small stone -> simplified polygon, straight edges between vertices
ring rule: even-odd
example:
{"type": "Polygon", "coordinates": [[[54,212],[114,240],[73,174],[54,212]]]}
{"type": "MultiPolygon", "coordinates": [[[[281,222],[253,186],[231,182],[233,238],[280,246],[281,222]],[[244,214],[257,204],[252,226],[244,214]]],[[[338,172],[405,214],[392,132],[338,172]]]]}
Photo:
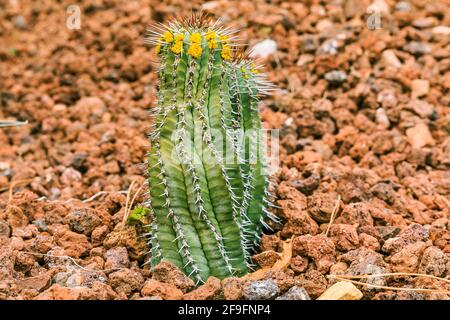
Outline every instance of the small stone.
{"type": "Polygon", "coordinates": [[[440,35],[449,36],[450,34],[450,27],[446,26],[437,26],[432,29],[432,34],[435,35],[440,35]]]}
{"type": "Polygon", "coordinates": [[[362,246],[368,249],[375,251],[379,251],[380,249],[380,244],[376,238],[371,235],[365,233],[361,233],[360,235],[359,233],[359,241],[362,246]]]}
{"type": "Polygon", "coordinates": [[[124,293],[128,295],[135,291],[139,291],[142,287],[144,283],[144,279],[142,275],[138,272],[134,270],[127,269],[123,269],[112,273],[109,276],[109,283],[116,292],[120,293],[124,293]]]}
{"type": "Polygon", "coordinates": [[[405,50],[414,55],[420,56],[421,55],[427,54],[431,52],[431,48],[426,44],[421,42],[414,41],[410,41],[404,48],[405,50]]]}
{"type": "Polygon", "coordinates": [[[334,71],[327,72],[324,77],[326,80],[332,83],[339,84],[345,82],[347,78],[347,76],[345,72],[341,70],[332,70],[334,71]]]}
{"type": "Polygon", "coordinates": [[[39,219],[32,221],[32,223],[37,226],[39,232],[46,232],[48,231],[48,227],[47,224],[44,219],[39,219]]]}
{"type": "Polygon", "coordinates": [[[127,247],[130,258],[135,260],[139,260],[145,256],[147,249],[147,244],[145,238],[139,235],[136,227],[131,225],[123,225],[122,223],[118,223],[114,228],[114,230],[108,234],[103,242],[103,246],[108,249],[120,246],[127,247]]]}
{"type": "Polygon", "coordinates": [[[302,287],[296,286],[291,287],[286,293],[276,298],[275,300],[311,300],[306,290],[302,287]]]}
{"type": "MultiPolygon", "coordinates": [[[[422,241],[417,241],[417,242],[410,244],[401,247],[399,251],[392,255],[389,260],[392,271],[397,272],[417,273],[418,267],[420,262],[420,258],[428,244],[422,241]]],[[[386,244],[382,247],[385,248],[386,244]]]]}
{"type": "Polygon", "coordinates": [[[296,278],[297,282],[296,284],[301,287],[305,288],[311,298],[315,299],[326,290],[328,282],[324,275],[316,270],[312,268],[307,271],[296,278]]]}
{"type": "Polygon", "coordinates": [[[347,224],[333,224],[330,228],[330,237],[334,242],[337,249],[341,251],[346,252],[351,250],[356,249],[359,244],[359,240],[357,231],[355,226],[347,224]]]}
{"type": "Polygon", "coordinates": [[[51,277],[49,273],[44,273],[37,276],[35,276],[16,281],[15,284],[18,288],[19,291],[26,289],[33,289],[39,291],[39,292],[44,290],[49,286],[51,281],[51,277]]]}
{"type": "Polygon", "coordinates": [[[108,234],[109,230],[108,226],[106,225],[101,225],[103,226],[99,226],[92,230],[91,239],[93,245],[100,245],[105,239],[108,234]]]}
{"type": "Polygon", "coordinates": [[[222,291],[221,281],[218,278],[210,276],[205,283],[194,290],[184,295],[183,300],[214,300],[219,298],[222,291]]]}
{"type": "Polygon", "coordinates": [[[413,111],[422,118],[428,118],[432,116],[434,112],[434,107],[430,104],[428,102],[417,99],[412,99],[406,106],[406,108],[413,111]]]}
{"type": "MultiPolygon", "coordinates": [[[[80,298],[81,292],[84,288],[76,288],[72,288],[64,287],[56,283],[51,286],[51,287],[40,294],[33,299],[36,300],[77,300],[80,298]]],[[[85,288],[86,289],[88,290],[88,288],[85,288]]]]}
{"type": "Polygon", "coordinates": [[[34,236],[34,234],[33,230],[30,226],[27,226],[23,227],[19,227],[13,228],[12,236],[15,237],[19,237],[25,240],[30,239],[34,236]]]}
{"type": "Polygon", "coordinates": [[[293,255],[305,255],[311,257],[317,268],[317,271],[324,273],[328,272],[330,267],[335,263],[335,245],[331,239],[322,235],[313,236],[309,235],[303,235],[305,236],[294,237],[292,244],[293,255]]]}
{"type": "Polygon", "coordinates": [[[375,227],[378,232],[380,236],[383,240],[387,240],[387,239],[395,237],[400,231],[400,228],[393,226],[377,226],[375,227]]]}
{"type": "Polygon", "coordinates": [[[11,228],[23,227],[27,226],[29,222],[28,218],[24,213],[22,209],[17,206],[12,205],[8,205],[5,212],[6,218],[6,219],[11,228]]]}
{"type": "Polygon", "coordinates": [[[80,210],[74,210],[69,213],[65,218],[66,223],[70,226],[72,231],[85,234],[87,236],[91,235],[92,231],[103,222],[101,220],[95,213],[94,209],[82,209],[80,210]]]}
{"type": "Polygon", "coordinates": [[[94,97],[84,97],[79,100],[78,101],[75,106],[75,110],[83,114],[89,115],[100,118],[102,114],[107,111],[107,109],[105,103],[98,97],[92,96],[94,97]]]}
{"type": "Polygon", "coordinates": [[[369,5],[368,9],[367,7],[368,12],[374,13],[378,13],[386,16],[390,14],[390,9],[388,4],[383,0],[375,0],[369,5]]]}
{"type": "Polygon", "coordinates": [[[0,219],[0,237],[5,237],[9,238],[11,234],[11,229],[7,221],[1,221],[0,219]]]}
{"type": "Polygon", "coordinates": [[[279,289],[275,281],[271,279],[261,280],[248,283],[244,288],[244,293],[243,291],[244,297],[248,300],[268,300],[272,299],[279,294],[279,289]]]}
{"type": "Polygon", "coordinates": [[[430,87],[429,82],[428,80],[416,79],[411,82],[412,97],[413,99],[416,98],[424,96],[428,94],[430,87]]]}
{"type": "Polygon", "coordinates": [[[432,136],[427,125],[424,123],[420,123],[415,126],[406,130],[406,134],[408,141],[413,148],[418,149],[419,149],[426,146],[434,146],[435,144],[434,138],[432,136]]]}
{"type": "Polygon", "coordinates": [[[267,250],[269,251],[264,251],[260,253],[253,256],[252,257],[253,261],[257,263],[259,266],[263,268],[267,267],[271,267],[274,263],[280,259],[280,255],[274,251],[272,250],[267,250]]]}
{"type": "Polygon", "coordinates": [[[106,260],[105,265],[105,269],[113,269],[128,268],[129,264],[129,259],[127,249],[124,247],[117,247],[115,248],[109,249],[105,254],[105,258],[106,260]]]}
{"type": "Polygon", "coordinates": [[[307,200],[308,208],[308,212],[314,220],[318,222],[323,223],[329,222],[334,209],[336,205],[338,205],[337,210],[339,211],[340,207],[342,203],[341,202],[337,203],[336,199],[336,195],[332,193],[314,193],[313,195],[308,197],[307,200]]]}
{"type": "Polygon", "coordinates": [[[403,65],[402,64],[398,58],[393,50],[388,49],[388,50],[383,51],[382,56],[382,60],[385,65],[391,67],[395,68],[399,68],[403,65]]]}
{"type": "MultiPolygon", "coordinates": [[[[335,39],[329,39],[322,44],[320,48],[320,52],[324,54],[336,55],[338,52],[339,45],[337,40],[335,39]]],[[[310,62],[313,61],[312,59],[310,62]]]]}
{"type": "Polygon", "coordinates": [[[255,58],[259,57],[264,59],[273,54],[276,53],[277,49],[277,44],[274,40],[270,39],[267,39],[260,42],[253,46],[251,50],[250,56],[251,58],[255,58]]]}
{"type": "Polygon", "coordinates": [[[362,292],[355,287],[352,283],[345,281],[341,281],[336,283],[326,290],[321,296],[316,299],[319,300],[360,300],[363,296],[362,292]]]}
{"type": "Polygon", "coordinates": [[[388,117],[384,108],[378,108],[376,111],[376,122],[386,129],[390,127],[390,122],[388,117]]]}
{"type": "Polygon", "coordinates": [[[413,244],[417,242],[424,242],[428,240],[430,235],[429,229],[421,225],[416,223],[412,223],[406,227],[394,238],[390,238],[386,240],[382,248],[383,251],[387,253],[394,253],[399,251],[403,248],[410,244],[413,244]]]}
{"type": "Polygon", "coordinates": [[[84,255],[92,248],[90,243],[85,235],[80,234],[70,231],[65,231],[63,235],[56,241],[58,245],[64,248],[65,254],[70,256],[74,258],[78,258],[84,255]]]}
{"type": "Polygon", "coordinates": [[[298,273],[302,273],[306,271],[308,266],[308,259],[300,256],[296,256],[292,258],[291,259],[290,263],[290,267],[294,272],[298,273]]]}
{"type": "Polygon", "coordinates": [[[425,250],[419,265],[419,273],[429,274],[434,276],[439,277],[443,276],[446,270],[447,258],[445,254],[438,248],[433,246],[426,249],[425,250]]]}
{"type": "Polygon", "coordinates": [[[80,172],[74,169],[69,167],[64,170],[60,178],[62,184],[69,186],[73,183],[81,180],[82,176],[80,172]]]}
{"type": "Polygon", "coordinates": [[[195,285],[194,281],[188,277],[180,270],[174,265],[167,261],[163,260],[162,262],[155,266],[153,273],[152,278],[159,281],[173,285],[185,293],[193,289],[195,285]]]}
{"type": "Polygon", "coordinates": [[[231,277],[230,278],[226,278],[222,280],[223,295],[226,301],[227,300],[238,300],[242,298],[243,294],[243,289],[241,280],[239,278],[231,277]]]}
{"type": "Polygon", "coordinates": [[[26,22],[25,18],[21,15],[20,15],[13,17],[13,22],[15,27],[21,30],[24,30],[26,27],[26,22]]]}
{"type": "Polygon", "coordinates": [[[145,282],[143,287],[141,291],[142,296],[157,296],[165,300],[180,300],[183,296],[183,292],[174,286],[169,284],[163,283],[153,279],[150,279],[145,282]]]}
{"type": "Polygon", "coordinates": [[[396,2],[395,9],[396,11],[403,12],[407,12],[411,11],[412,8],[410,2],[408,1],[401,1],[397,3],[396,2]]]}
{"type": "Polygon", "coordinates": [[[436,23],[436,19],[433,17],[422,17],[424,18],[419,18],[415,19],[412,23],[413,26],[423,29],[433,27],[436,23]]]}

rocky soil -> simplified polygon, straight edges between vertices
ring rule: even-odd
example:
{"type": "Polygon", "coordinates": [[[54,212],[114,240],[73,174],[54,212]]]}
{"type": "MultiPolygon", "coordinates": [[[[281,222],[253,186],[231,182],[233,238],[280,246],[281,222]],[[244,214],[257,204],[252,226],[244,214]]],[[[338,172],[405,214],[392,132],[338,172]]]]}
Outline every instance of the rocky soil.
{"type": "MultiPolygon", "coordinates": [[[[395,272],[422,273],[443,278],[450,276],[450,4],[446,1],[392,1],[388,0],[288,1],[129,1],[109,0],[79,1],[81,10],[81,30],[71,30],[66,27],[66,9],[73,1],[8,1],[0,3],[0,119],[29,120],[24,127],[0,129],[0,299],[315,299],[336,281],[330,275],[357,275],[395,272]],[[153,51],[142,42],[146,26],[156,21],[164,21],[177,14],[189,14],[192,9],[202,9],[240,29],[239,35],[250,48],[269,38],[259,55],[275,51],[262,59],[270,79],[281,89],[276,94],[261,101],[261,113],[267,129],[280,129],[280,170],[273,176],[274,212],[282,221],[263,237],[261,248],[255,259],[262,267],[269,267],[280,259],[284,241],[292,241],[292,255],[286,267],[266,273],[260,280],[224,279],[211,278],[199,288],[170,264],[162,263],[152,274],[146,264],[148,247],[141,227],[123,224],[127,210],[127,190],[134,180],[133,195],[145,180],[141,164],[148,148],[146,133],[150,124],[149,109],[156,104],[156,63],[153,51]],[[366,10],[372,4],[380,18],[380,29],[370,30],[366,22],[374,17],[366,10]],[[333,209],[337,217],[329,227],[333,209]]],[[[376,277],[372,284],[395,287],[436,289],[443,292],[399,291],[358,286],[365,299],[450,299],[448,283],[439,280],[407,276],[376,277]]],[[[138,195],[135,204],[145,200],[144,195],[138,195]]]]}

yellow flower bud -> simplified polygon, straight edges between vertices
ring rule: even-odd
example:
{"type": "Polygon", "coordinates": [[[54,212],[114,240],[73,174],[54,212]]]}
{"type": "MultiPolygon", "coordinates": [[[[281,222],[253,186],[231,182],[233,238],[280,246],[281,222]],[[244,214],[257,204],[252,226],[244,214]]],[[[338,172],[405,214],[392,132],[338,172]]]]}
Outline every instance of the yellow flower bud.
{"type": "Polygon", "coordinates": [[[178,42],[183,40],[185,36],[184,34],[176,34],[175,37],[175,41],[179,41],[178,42]]]}
{"type": "Polygon", "coordinates": [[[220,36],[220,41],[225,44],[229,43],[229,39],[228,36],[224,35],[220,36]]]}
{"type": "Polygon", "coordinates": [[[231,48],[228,46],[226,45],[222,47],[222,50],[221,55],[224,60],[229,60],[233,57],[231,55],[232,53],[231,48]]]}
{"type": "Polygon", "coordinates": [[[201,33],[196,32],[194,33],[190,36],[190,40],[192,43],[196,43],[198,44],[200,43],[202,38],[200,34],[201,33]]]}
{"type": "Polygon", "coordinates": [[[202,48],[198,43],[193,43],[189,48],[188,50],[188,54],[196,58],[200,57],[202,53],[202,48]]]}
{"type": "Polygon", "coordinates": [[[163,36],[163,40],[167,43],[172,42],[173,40],[173,36],[171,32],[170,31],[166,31],[163,36]]]}
{"type": "Polygon", "coordinates": [[[218,46],[217,42],[214,40],[210,40],[212,41],[208,41],[208,47],[211,49],[216,49],[218,46]]]}
{"type": "Polygon", "coordinates": [[[161,45],[156,45],[154,49],[156,55],[158,55],[159,54],[161,49],[161,45]]]}
{"type": "Polygon", "coordinates": [[[212,40],[216,38],[216,33],[214,31],[210,31],[206,34],[205,39],[209,41],[210,40],[212,40]]]}
{"type": "Polygon", "coordinates": [[[176,54],[180,54],[182,50],[182,44],[184,44],[180,41],[178,41],[172,46],[171,51],[174,52],[176,54]]]}

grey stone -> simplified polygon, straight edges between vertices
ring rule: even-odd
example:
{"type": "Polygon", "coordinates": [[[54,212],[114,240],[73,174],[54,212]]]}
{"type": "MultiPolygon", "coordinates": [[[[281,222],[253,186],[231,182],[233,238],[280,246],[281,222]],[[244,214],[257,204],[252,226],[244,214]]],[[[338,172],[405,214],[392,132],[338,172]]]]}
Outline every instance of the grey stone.
{"type": "Polygon", "coordinates": [[[0,221],[0,237],[10,237],[11,233],[11,229],[7,221],[0,221]]]}
{"type": "Polygon", "coordinates": [[[272,299],[279,294],[279,289],[275,281],[271,279],[266,280],[261,280],[249,283],[244,287],[243,296],[248,300],[267,300],[272,299]]]}
{"type": "Polygon", "coordinates": [[[306,290],[302,287],[297,286],[293,286],[284,294],[276,298],[276,300],[311,300],[306,290]]]}
{"type": "Polygon", "coordinates": [[[325,75],[325,79],[330,82],[337,83],[342,83],[345,81],[346,81],[347,76],[345,72],[341,70],[332,70],[334,71],[327,72],[325,75]]]}

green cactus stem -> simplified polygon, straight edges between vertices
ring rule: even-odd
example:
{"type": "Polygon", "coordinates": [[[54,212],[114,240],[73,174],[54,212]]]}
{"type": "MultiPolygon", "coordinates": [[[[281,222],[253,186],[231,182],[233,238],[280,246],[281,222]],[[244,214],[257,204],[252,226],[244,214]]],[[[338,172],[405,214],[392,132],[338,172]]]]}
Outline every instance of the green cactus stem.
{"type": "Polygon", "coordinates": [[[230,32],[198,16],[194,16],[188,20],[173,22],[166,26],[157,26],[147,41],[156,45],[156,52],[160,59],[158,105],[155,111],[154,126],[150,135],[151,147],[148,156],[148,180],[150,192],[151,241],[151,266],[153,267],[163,259],[170,261],[199,283],[204,282],[210,275],[220,278],[245,275],[252,266],[251,253],[259,242],[266,215],[268,179],[265,162],[263,134],[258,108],[258,97],[271,87],[250,60],[233,58],[234,48],[230,38],[230,32]]]}

